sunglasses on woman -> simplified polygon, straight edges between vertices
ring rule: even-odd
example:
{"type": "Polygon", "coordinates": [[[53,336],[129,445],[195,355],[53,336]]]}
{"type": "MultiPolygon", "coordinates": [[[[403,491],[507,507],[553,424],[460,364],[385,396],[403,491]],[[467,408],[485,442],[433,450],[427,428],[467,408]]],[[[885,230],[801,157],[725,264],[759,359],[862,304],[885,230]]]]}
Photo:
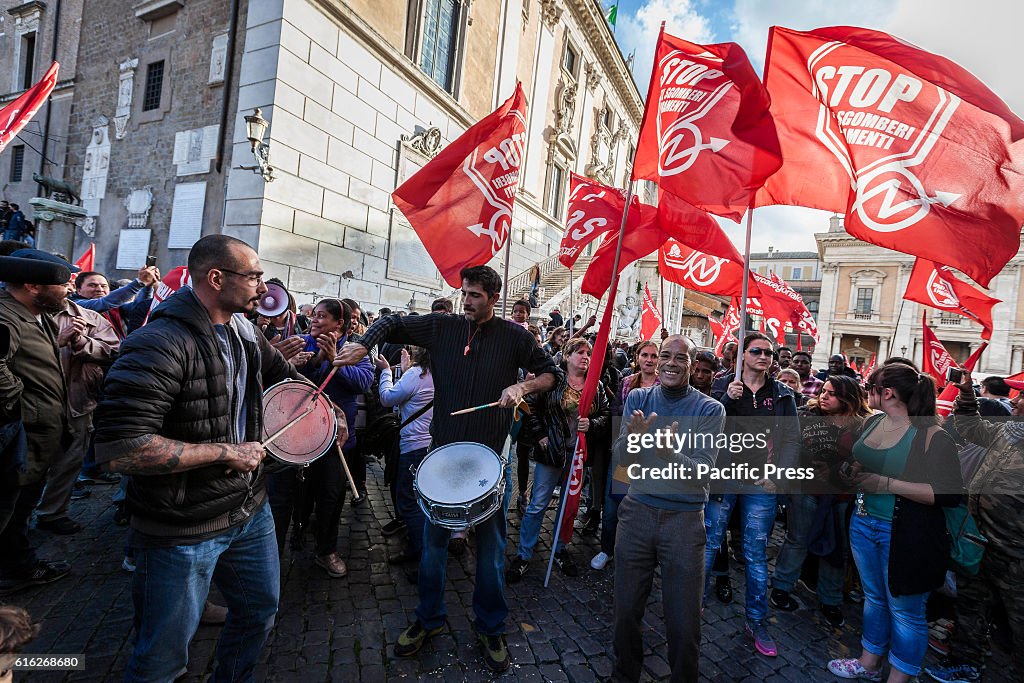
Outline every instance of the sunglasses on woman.
{"type": "Polygon", "coordinates": [[[755,356],[767,355],[771,356],[774,352],[770,349],[766,348],[748,348],[747,352],[755,356]]]}

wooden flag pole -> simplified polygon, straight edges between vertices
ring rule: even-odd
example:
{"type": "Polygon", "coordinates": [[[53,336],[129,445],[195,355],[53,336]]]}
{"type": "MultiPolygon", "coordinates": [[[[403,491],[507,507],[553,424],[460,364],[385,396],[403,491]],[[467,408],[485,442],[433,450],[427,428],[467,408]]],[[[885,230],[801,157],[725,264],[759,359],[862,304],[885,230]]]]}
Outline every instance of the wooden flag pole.
{"type": "Polygon", "coordinates": [[[665,280],[659,269],[660,289],[658,307],[659,305],[662,321],[661,328],[667,331],[667,309],[665,297],[665,280]]]}

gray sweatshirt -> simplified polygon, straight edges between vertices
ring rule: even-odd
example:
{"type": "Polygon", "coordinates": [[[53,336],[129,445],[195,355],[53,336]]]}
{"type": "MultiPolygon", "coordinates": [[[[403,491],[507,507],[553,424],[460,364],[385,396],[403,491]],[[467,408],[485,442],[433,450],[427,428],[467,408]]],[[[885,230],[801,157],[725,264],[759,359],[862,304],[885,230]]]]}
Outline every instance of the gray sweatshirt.
{"type": "Polygon", "coordinates": [[[630,497],[649,506],[670,510],[700,510],[708,498],[709,486],[708,474],[698,477],[698,468],[714,467],[719,452],[713,442],[724,432],[725,410],[721,403],[689,386],[684,389],[667,389],[662,385],[632,390],[626,398],[619,436],[615,444],[615,456],[617,464],[625,466],[630,477],[630,497]],[[646,435],[628,435],[628,427],[632,412],[639,409],[647,417],[656,412],[659,417],[646,435]],[[655,438],[654,431],[670,428],[673,422],[678,423],[671,447],[661,450],[639,441],[639,437],[655,438]],[[682,443],[676,441],[677,436],[687,440],[682,443]]]}

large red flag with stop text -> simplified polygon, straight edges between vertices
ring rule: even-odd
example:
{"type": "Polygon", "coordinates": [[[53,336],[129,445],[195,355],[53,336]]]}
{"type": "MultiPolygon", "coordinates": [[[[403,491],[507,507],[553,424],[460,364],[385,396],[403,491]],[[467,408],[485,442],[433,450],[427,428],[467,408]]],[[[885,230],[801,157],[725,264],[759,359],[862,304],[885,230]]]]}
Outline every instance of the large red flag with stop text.
{"type": "Polygon", "coordinates": [[[937,386],[943,386],[946,382],[946,373],[949,367],[956,367],[956,362],[935,335],[933,331],[927,326],[927,312],[925,311],[922,318],[923,334],[923,361],[922,366],[924,372],[930,374],[935,380],[937,386]]]}
{"type": "MultiPolygon", "coordinates": [[[[743,268],[742,263],[718,256],[714,256],[694,249],[673,239],[668,239],[659,250],[659,273],[667,280],[678,284],[687,289],[712,294],[731,296],[742,296],[743,268]]],[[[757,296],[760,292],[756,283],[751,277],[748,289],[748,296],[757,296]]]]}
{"type": "Polygon", "coordinates": [[[642,309],[640,339],[645,341],[652,339],[659,329],[663,327],[663,323],[662,314],[659,310],[654,301],[648,286],[645,283],[642,305],[642,309]]]}
{"type": "Polygon", "coordinates": [[[508,236],[526,141],[526,101],[520,83],[513,96],[495,111],[471,127],[392,193],[393,201],[414,229],[447,283],[455,288],[461,286],[460,271],[464,267],[485,264],[502,249],[508,236]]]}
{"type": "Polygon", "coordinates": [[[782,160],[775,128],[769,109],[769,97],[744,51],[735,43],[699,45],[662,32],[656,46],[653,70],[633,170],[633,178],[654,181],[666,192],[672,193],[702,209],[738,221],[764,180],[780,167],[782,160]]]}
{"type": "Polygon", "coordinates": [[[42,79],[0,110],[0,150],[1,152],[35,115],[48,98],[55,86],[59,67],[58,62],[53,62],[42,79]]]}
{"type": "Polygon", "coordinates": [[[765,77],[785,164],[781,170],[769,178],[758,197],[758,205],[791,204],[845,213],[846,232],[867,242],[953,266],[985,286],[1017,252],[1024,215],[1024,122],[978,79],[953,62],[878,31],[849,27],[833,27],[804,32],[772,27],[765,77]]]}
{"type": "Polygon", "coordinates": [[[559,261],[568,268],[572,268],[585,246],[608,231],[619,228],[625,203],[625,195],[621,190],[604,185],[586,177],[571,172],[570,177],[570,193],[565,232],[560,243],[559,261]]]}
{"type": "Polygon", "coordinates": [[[983,327],[982,339],[991,339],[993,327],[992,307],[1001,301],[990,296],[956,277],[950,268],[918,257],[915,264],[903,298],[907,300],[918,302],[934,308],[959,314],[975,321],[983,327]]]}

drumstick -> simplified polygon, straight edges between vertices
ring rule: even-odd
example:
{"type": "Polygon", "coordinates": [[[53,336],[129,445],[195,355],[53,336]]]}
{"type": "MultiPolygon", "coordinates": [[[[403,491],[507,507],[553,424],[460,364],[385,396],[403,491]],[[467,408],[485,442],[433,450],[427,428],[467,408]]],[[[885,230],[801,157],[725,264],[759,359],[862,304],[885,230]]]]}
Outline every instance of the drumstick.
{"type": "MultiPolygon", "coordinates": [[[[466,414],[484,409],[495,407],[499,405],[501,401],[495,401],[495,402],[456,411],[449,414],[452,416],[466,414]]],[[[517,405],[517,409],[527,414],[530,414],[529,406],[523,400],[517,405]]]]}
{"type": "Polygon", "coordinates": [[[495,407],[499,405],[500,401],[496,401],[494,402],[478,406],[460,410],[452,412],[450,415],[453,416],[459,415],[466,414],[488,408],[495,407]]]}
{"type": "Polygon", "coordinates": [[[305,411],[289,422],[276,432],[265,440],[261,445],[265,448],[272,443],[313,411],[315,408],[316,401],[336,372],[338,368],[334,366],[323,382],[313,394],[305,411]]]}
{"type": "Polygon", "coordinates": [[[341,463],[354,498],[358,498],[359,494],[356,487],[351,473],[348,466],[341,448],[340,443],[336,440],[335,442],[341,463]]]}

